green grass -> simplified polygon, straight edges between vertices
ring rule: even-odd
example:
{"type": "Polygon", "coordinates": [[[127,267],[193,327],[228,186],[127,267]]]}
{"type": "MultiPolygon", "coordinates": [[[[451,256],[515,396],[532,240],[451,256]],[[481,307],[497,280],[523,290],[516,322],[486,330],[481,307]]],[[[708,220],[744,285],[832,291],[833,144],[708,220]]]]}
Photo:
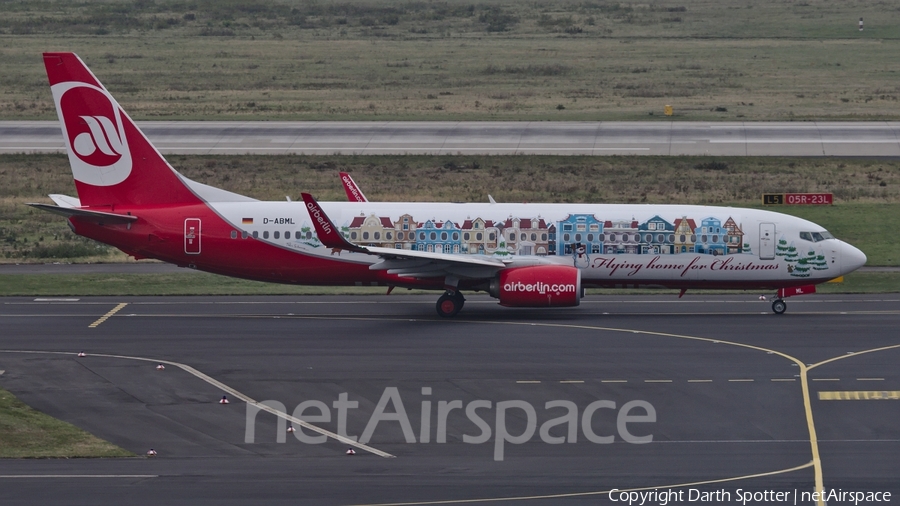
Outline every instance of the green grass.
{"type": "Polygon", "coordinates": [[[0,4],[0,45],[4,71],[0,76],[0,119],[55,119],[40,53],[44,51],[77,51],[135,119],[479,120],[658,120],[666,104],[674,105],[676,120],[779,120],[898,119],[900,33],[900,8],[887,2],[854,3],[841,0],[781,1],[707,0],[647,2],[639,0],[584,2],[579,0],[399,2],[385,0],[248,2],[224,1],[70,2],[21,0],[0,4]],[[859,16],[866,18],[866,31],[856,29],[859,16]]]}
{"type": "Polygon", "coordinates": [[[9,392],[0,387],[0,458],[65,458],[88,457],[128,457],[134,454],[100,439],[70,424],[53,418],[31,408],[17,399],[9,392]]]}

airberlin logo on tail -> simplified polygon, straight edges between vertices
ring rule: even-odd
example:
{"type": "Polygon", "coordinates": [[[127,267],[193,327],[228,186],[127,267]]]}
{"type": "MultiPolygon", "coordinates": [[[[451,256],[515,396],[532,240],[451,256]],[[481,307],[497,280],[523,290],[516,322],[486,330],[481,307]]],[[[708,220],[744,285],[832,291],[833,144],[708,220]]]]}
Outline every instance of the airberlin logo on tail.
{"type": "Polygon", "coordinates": [[[89,128],[89,132],[83,132],[77,135],[72,142],[72,147],[82,160],[88,163],[94,155],[103,155],[113,158],[112,163],[107,164],[99,163],[93,163],[93,165],[110,165],[121,158],[125,146],[112,122],[109,118],[101,116],[79,116],[89,128]]]}
{"type": "Polygon", "coordinates": [[[344,175],[342,178],[342,181],[347,189],[355,200],[357,202],[366,202],[365,198],[361,194],[357,187],[349,176],[344,175]]]}
{"type": "Polygon", "coordinates": [[[331,225],[322,212],[313,202],[309,202],[306,204],[312,218],[316,220],[317,223],[324,233],[330,236],[333,232],[331,225]]]}
{"type": "Polygon", "coordinates": [[[576,293],[576,288],[575,284],[550,284],[539,281],[535,283],[528,284],[517,281],[504,284],[504,291],[509,292],[523,292],[532,293],[536,292],[542,295],[549,293],[553,293],[557,295],[564,293],[576,293]]]}
{"type": "Polygon", "coordinates": [[[132,159],[124,129],[123,115],[113,100],[101,88],[81,82],[64,82],[53,86],[53,95],[62,120],[63,133],[68,145],[69,156],[75,179],[81,182],[98,186],[111,186],[122,182],[130,175],[132,168],[132,159]]]}

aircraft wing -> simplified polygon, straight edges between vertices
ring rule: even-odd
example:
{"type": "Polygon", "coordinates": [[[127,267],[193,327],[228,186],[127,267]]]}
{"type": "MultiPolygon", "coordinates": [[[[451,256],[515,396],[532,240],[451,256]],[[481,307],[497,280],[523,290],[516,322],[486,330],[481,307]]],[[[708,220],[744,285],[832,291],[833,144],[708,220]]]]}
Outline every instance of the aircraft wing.
{"type": "Polygon", "coordinates": [[[27,205],[46,211],[68,217],[74,216],[91,219],[99,223],[118,224],[130,223],[138,219],[135,215],[126,215],[83,209],[72,207],[55,206],[47,204],[37,203],[28,203],[27,205]]]}
{"type": "Polygon", "coordinates": [[[307,193],[303,193],[302,197],[309,213],[319,239],[326,247],[378,256],[382,260],[370,266],[370,270],[387,270],[389,274],[394,274],[405,277],[424,278],[454,276],[468,278],[490,278],[499,271],[510,266],[510,262],[482,256],[468,255],[461,255],[379,247],[362,247],[349,242],[327,216],[313,197],[307,193]]]}

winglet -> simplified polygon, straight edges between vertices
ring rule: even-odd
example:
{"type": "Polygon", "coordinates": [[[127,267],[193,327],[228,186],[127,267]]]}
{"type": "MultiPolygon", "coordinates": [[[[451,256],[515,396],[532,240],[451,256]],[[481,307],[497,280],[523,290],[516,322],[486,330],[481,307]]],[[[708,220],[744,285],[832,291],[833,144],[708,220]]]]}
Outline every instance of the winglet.
{"type": "Polygon", "coordinates": [[[321,208],[317,201],[309,193],[302,193],[301,195],[314,226],[318,239],[325,247],[339,249],[349,251],[368,253],[366,249],[355,245],[346,240],[334,224],[321,208]]]}
{"type": "Polygon", "coordinates": [[[339,172],[341,181],[348,199],[351,202],[366,202],[368,201],[361,190],[352,178],[348,172],[339,172]]]}

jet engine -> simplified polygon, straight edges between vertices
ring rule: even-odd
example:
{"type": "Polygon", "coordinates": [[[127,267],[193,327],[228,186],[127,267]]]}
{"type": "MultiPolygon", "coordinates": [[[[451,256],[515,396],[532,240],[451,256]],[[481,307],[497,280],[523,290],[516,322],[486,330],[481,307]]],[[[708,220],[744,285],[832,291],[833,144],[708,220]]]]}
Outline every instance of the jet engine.
{"type": "Polygon", "coordinates": [[[583,295],[580,270],[572,266],[541,265],[506,269],[499,272],[498,276],[491,281],[489,289],[490,295],[499,299],[500,305],[510,307],[565,307],[578,306],[583,295]]]}

